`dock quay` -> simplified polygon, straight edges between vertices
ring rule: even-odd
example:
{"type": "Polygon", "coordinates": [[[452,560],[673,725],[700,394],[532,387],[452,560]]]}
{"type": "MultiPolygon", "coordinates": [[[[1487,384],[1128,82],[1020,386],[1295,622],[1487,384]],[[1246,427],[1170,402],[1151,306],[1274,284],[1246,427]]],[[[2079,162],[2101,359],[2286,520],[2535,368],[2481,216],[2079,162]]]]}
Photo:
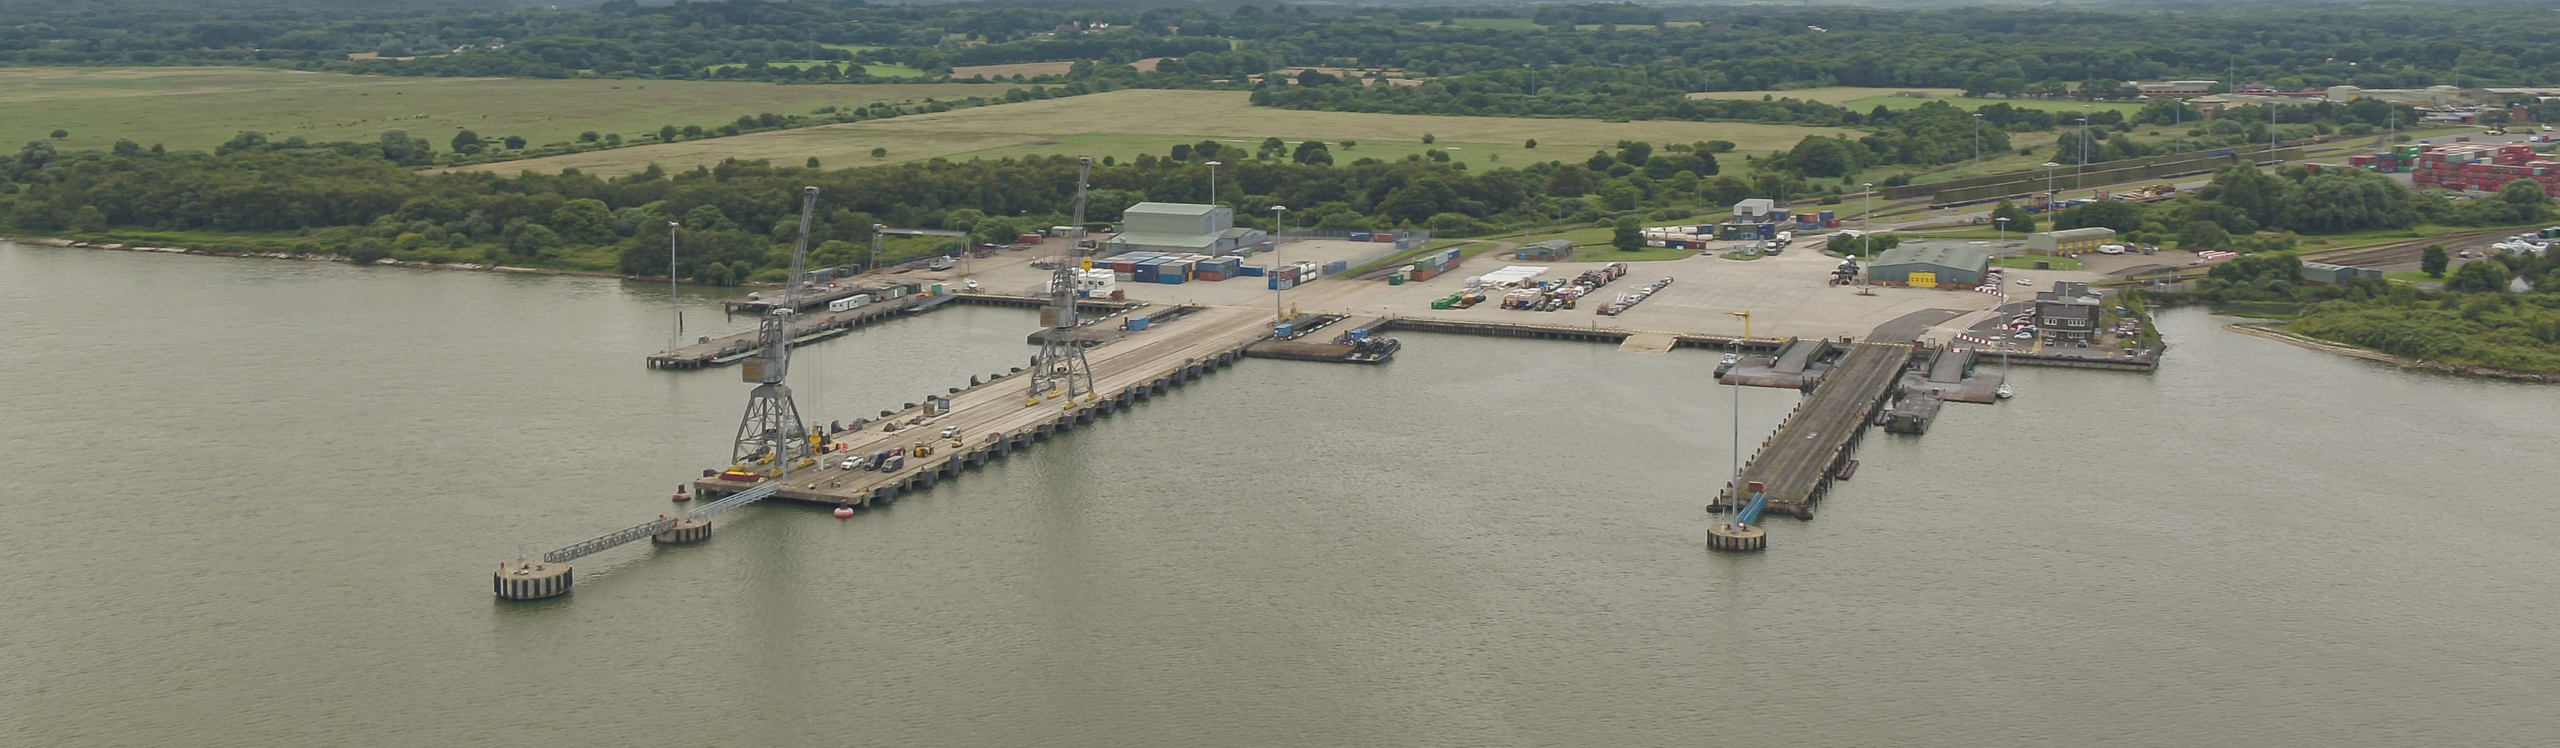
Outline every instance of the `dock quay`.
{"type": "MultiPolygon", "coordinates": [[[[889,318],[902,312],[920,313],[952,303],[1019,308],[1037,308],[1046,301],[1035,297],[980,293],[960,293],[932,296],[895,298],[844,311],[805,316],[791,324],[789,333],[795,346],[826,340],[889,318]]],[[[747,330],[724,336],[698,338],[696,343],[650,355],[646,360],[648,368],[686,370],[733,364],[755,354],[757,345],[757,331],[747,330]]],[[[1125,302],[1088,300],[1079,304],[1082,311],[1112,314],[1138,305],[1125,302]]]]}
{"type": "MultiPolygon", "coordinates": [[[[1193,314],[1183,324],[1151,336],[1151,330],[1097,346],[1088,353],[1098,393],[1090,402],[1067,403],[1048,400],[1029,405],[1020,372],[1009,372],[900,409],[875,422],[860,419],[830,436],[837,462],[890,449],[910,456],[903,469],[890,471],[852,470],[821,464],[794,470],[772,495],[772,499],[834,506],[869,507],[884,504],[1036,443],[1083,426],[1235,363],[1248,344],[1270,336],[1267,311],[1210,307],[1193,314]],[[947,409],[928,401],[944,397],[947,409]],[[945,439],[943,432],[955,429],[955,436],[945,439]]],[[[692,484],[702,498],[726,496],[774,484],[772,479],[750,484],[723,479],[715,473],[692,484]]]]}
{"type": "Polygon", "coordinates": [[[1984,370],[1979,352],[1968,348],[1937,348],[1924,351],[1922,371],[1905,374],[1900,388],[1904,399],[1924,395],[1946,401],[1982,404],[1996,403],[1998,399],[1996,392],[2006,378],[2002,373],[1984,370]]]}
{"type": "MultiPolygon", "coordinates": [[[[1852,345],[1778,429],[1775,435],[1746,462],[1739,482],[1766,487],[1767,512],[1810,520],[1814,509],[1893,390],[1893,386],[1915,355],[1911,344],[1866,342],[1852,345]]],[[[1731,506],[1737,486],[1729,484],[1719,493],[1711,510],[1731,506]]]]}

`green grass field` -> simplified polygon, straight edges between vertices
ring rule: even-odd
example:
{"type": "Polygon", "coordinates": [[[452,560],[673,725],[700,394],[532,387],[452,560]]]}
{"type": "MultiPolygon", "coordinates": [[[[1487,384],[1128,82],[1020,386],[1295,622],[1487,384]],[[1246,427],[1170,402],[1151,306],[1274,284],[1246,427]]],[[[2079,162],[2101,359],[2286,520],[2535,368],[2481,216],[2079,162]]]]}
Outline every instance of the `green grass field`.
{"type": "MultiPolygon", "coordinates": [[[[863,65],[868,74],[875,77],[892,78],[907,78],[930,77],[932,73],[901,64],[888,64],[868,63],[863,65]]],[[[800,69],[820,65],[835,64],[835,61],[821,61],[787,61],[766,63],[770,67],[800,69]]],[[[746,67],[744,64],[731,63],[712,66],[706,69],[709,72],[717,72],[721,70],[746,67]]]]}
{"type": "Polygon", "coordinates": [[[315,141],[372,140],[395,128],[432,142],[442,152],[455,131],[468,128],[487,138],[521,135],[534,144],[574,140],[581,131],[621,134],[627,139],[669,124],[717,126],[744,114],[767,112],[804,114],[826,105],[857,106],[874,102],[1000,94],[1007,86],[959,84],[785,85],[742,82],[383,77],[241,68],[0,68],[0,142],[23,144],[61,128],[71,134],[60,145],[75,149],[104,149],[120,138],[177,149],[208,150],[243,131],[266,132],[273,140],[296,136],[315,141]]]}
{"type": "MultiPolygon", "coordinates": [[[[510,173],[520,169],[553,170],[572,167],[600,174],[630,173],[654,163],[670,169],[686,169],[732,157],[796,163],[814,155],[830,168],[933,158],[986,158],[1042,154],[1071,154],[1128,159],[1143,153],[1165,154],[1173,145],[1211,140],[1252,149],[1268,136],[1294,143],[1307,139],[1326,140],[1337,165],[1362,157],[1394,160],[1436,148],[1477,169],[1558,159],[1578,161],[1623,139],[1665,143],[1724,139],[1749,152],[1787,148],[1808,135],[1835,135],[1851,131],[1781,125],[1660,121],[1609,123],[1564,119],[1462,117],[1285,110],[1252,107],[1243,92],[1136,89],[857,123],[592,152],[474,167],[510,173]],[[887,148],[886,158],[871,158],[872,148],[887,148]],[[1541,143],[1535,150],[1522,147],[1529,138],[1541,143]],[[1435,135],[1435,144],[1422,144],[1424,134],[1435,135]]],[[[826,90],[832,86],[798,86],[793,89],[826,90]]]]}
{"type": "Polygon", "coordinates": [[[2384,274],[2386,281],[2413,284],[2442,284],[2446,278],[2431,276],[2422,271],[2404,271],[2384,274]]]}

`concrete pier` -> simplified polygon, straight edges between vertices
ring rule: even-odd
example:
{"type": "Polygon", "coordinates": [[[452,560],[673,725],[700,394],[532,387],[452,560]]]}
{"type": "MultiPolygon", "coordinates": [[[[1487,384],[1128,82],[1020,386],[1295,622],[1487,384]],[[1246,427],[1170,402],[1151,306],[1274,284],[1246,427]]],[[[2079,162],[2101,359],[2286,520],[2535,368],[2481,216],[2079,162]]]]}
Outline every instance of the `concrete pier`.
{"type": "Polygon", "coordinates": [[[574,582],[574,570],[569,564],[505,563],[493,576],[493,591],[498,598],[508,600],[532,600],[553,597],[570,592],[574,582]]]}
{"type": "Polygon", "coordinates": [[[709,539],[712,533],[711,520],[686,518],[677,520],[669,530],[651,536],[652,542],[658,544],[682,544],[698,542],[709,539]]]}
{"type": "MultiPolygon", "coordinates": [[[[1270,336],[1267,311],[1231,308],[1203,308],[1160,328],[1151,327],[1088,351],[1097,392],[1075,400],[1045,397],[1030,402],[1022,374],[1011,372],[947,393],[950,409],[938,411],[923,405],[903,409],[830,436],[835,451],[805,467],[795,467],[773,499],[827,505],[877,506],[929,488],[946,479],[1166,393],[1240,361],[1247,345],[1270,336]],[[840,463],[884,450],[907,455],[904,467],[896,471],[845,470],[840,463]]],[[[753,482],[708,477],[693,485],[704,501],[770,482],[772,470],[766,467],[767,479],[753,482]]]]}

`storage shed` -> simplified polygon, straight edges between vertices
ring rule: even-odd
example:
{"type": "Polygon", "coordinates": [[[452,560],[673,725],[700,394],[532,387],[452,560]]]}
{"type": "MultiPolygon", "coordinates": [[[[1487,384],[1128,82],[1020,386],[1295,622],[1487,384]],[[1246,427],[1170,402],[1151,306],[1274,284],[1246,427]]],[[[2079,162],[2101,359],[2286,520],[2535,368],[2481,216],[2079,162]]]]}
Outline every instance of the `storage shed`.
{"type": "Polygon", "coordinates": [[[2356,278],[2363,278],[2379,282],[2384,281],[2383,272],[2376,270],[2318,262],[2302,262],[2299,273],[2302,280],[2308,282],[2329,285],[2344,285],[2356,278]]]}
{"type": "Polygon", "coordinates": [[[1972,287],[1981,284],[1990,266],[1990,255],[1986,251],[1965,246],[1918,244],[1905,244],[1880,254],[1867,268],[1868,277],[1873,283],[1919,287],[1972,287]]]}
{"type": "Polygon", "coordinates": [[[2068,256],[2094,252],[2102,245],[2116,241],[2116,233],[2112,228],[2090,227],[2033,233],[2028,239],[2027,246],[2031,253],[2068,256]]]}
{"type": "Polygon", "coordinates": [[[1515,253],[1518,259],[1526,261],[1558,261],[1563,259],[1573,251],[1575,244],[1568,240],[1548,240],[1523,246],[1515,253]]]}

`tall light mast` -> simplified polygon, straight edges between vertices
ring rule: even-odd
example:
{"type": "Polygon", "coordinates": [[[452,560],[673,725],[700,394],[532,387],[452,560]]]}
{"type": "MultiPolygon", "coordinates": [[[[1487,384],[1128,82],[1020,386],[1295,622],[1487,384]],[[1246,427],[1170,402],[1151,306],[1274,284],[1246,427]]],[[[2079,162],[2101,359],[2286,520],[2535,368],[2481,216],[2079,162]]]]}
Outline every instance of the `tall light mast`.
{"type": "Polygon", "coordinates": [[[1090,170],[1093,159],[1080,158],[1072,226],[1066,247],[1060,254],[1050,282],[1049,304],[1042,314],[1047,323],[1040,352],[1033,362],[1027,403],[1036,405],[1045,398],[1064,398],[1071,402],[1093,396],[1094,384],[1081,342],[1077,340],[1078,312],[1076,300],[1078,272],[1083,266],[1081,246],[1085,232],[1085,211],[1090,170]]]}
{"type": "Polygon", "coordinates": [[[733,447],[733,460],[742,465],[767,454],[773,458],[782,474],[787,474],[794,455],[808,451],[794,446],[807,436],[786,381],[789,359],[789,321],[797,314],[797,299],[803,276],[812,217],[819,188],[804,187],[797,241],[780,304],[767,312],[758,325],[759,354],[743,362],[742,380],[755,383],[733,447]]]}

